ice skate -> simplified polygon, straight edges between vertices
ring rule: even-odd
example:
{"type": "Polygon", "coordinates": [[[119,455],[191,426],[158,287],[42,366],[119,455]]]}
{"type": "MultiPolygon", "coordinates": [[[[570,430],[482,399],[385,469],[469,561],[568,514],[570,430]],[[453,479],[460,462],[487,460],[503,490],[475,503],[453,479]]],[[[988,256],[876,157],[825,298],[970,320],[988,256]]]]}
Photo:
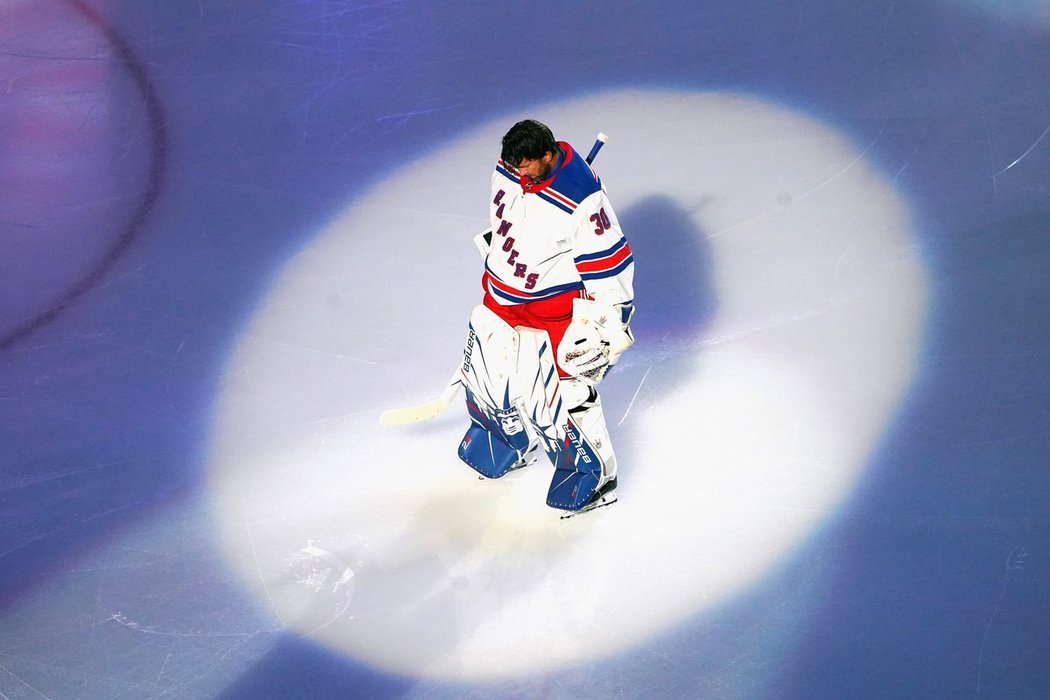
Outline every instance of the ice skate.
{"type": "MultiPolygon", "coordinates": [[[[531,446],[525,454],[516,462],[510,467],[504,475],[532,465],[538,460],[538,443],[531,446]]],[[[497,477],[489,477],[479,474],[478,477],[479,480],[485,480],[491,478],[499,478],[497,477]]]]}
{"type": "Polygon", "coordinates": [[[611,505],[618,500],[615,490],[617,486],[617,480],[614,476],[612,479],[596,491],[588,503],[579,510],[567,512],[559,516],[562,520],[571,518],[597,509],[606,506],[611,505]]]}

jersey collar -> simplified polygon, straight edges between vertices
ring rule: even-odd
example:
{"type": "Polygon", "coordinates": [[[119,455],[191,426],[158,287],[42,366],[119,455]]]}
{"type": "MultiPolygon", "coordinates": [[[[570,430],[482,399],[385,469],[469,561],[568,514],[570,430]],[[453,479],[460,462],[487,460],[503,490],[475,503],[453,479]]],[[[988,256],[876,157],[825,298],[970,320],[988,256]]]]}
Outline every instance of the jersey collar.
{"type": "Polygon", "coordinates": [[[561,171],[574,158],[574,152],[570,145],[566,142],[558,142],[561,152],[559,160],[551,170],[547,178],[539,183],[535,183],[531,179],[524,175],[519,177],[520,184],[524,193],[538,193],[548,188],[553,182],[561,171]]]}

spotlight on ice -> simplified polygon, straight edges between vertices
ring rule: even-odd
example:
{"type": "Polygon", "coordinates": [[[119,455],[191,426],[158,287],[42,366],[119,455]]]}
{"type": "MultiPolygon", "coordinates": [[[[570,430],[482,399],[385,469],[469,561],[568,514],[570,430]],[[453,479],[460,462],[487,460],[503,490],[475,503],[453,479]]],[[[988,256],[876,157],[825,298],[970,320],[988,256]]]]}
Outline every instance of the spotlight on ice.
{"type": "MultiPolygon", "coordinates": [[[[398,429],[376,425],[381,410],[435,397],[459,359],[469,311],[479,300],[480,263],[470,237],[486,226],[488,178],[502,132],[520,115],[505,115],[402,168],[353,202],[285,265],[228,359],[213,428],[209,483],[228,558],[280,624],[344,654],[391,671],[419,677],[478,680],[545,672],[623,652],[744,592],[784,559],[846,500],[913,380],[926,303],[925,275],[905,201],[865,157],[866,147],[810,117],[749,95],[639,91],[613,92],[527,110],[585,149],[599,129],[611,137],[596,163],[622,219],[640,202],[663,197],[694,220],[697,240],[662,248],[658,229],[626,231],[629,238],[647,237],[650,261],[637,254],[638,276],[659,256],[689,256],[693,244],[711,251],[710,279],[658,279],[664,304],[691,303],[681,291],[704,282],[717,297],[716,313],[701,333],[672,345],[659,336],[638,343],[604,385],[606,412],[620,458],[620,503],[565,522],[543,503],[550,471],[545,461],[497,481],[479,481],[455,454],[468,419],[458,404],[431,422],[398,429]],[[458,164],[455,177],[433,177],[449,163],[458,164]]],[[[651,310],[638,298],[638,318],[651,310]]]]}

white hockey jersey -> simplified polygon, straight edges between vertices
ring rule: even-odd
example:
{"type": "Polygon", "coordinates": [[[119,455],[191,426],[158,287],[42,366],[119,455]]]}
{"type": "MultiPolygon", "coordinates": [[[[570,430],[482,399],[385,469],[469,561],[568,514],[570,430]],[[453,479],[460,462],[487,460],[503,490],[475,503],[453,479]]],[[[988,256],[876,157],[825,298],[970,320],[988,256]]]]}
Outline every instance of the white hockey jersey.
{"type": "Polygon", "coordinates": [[[611,304],[633,302],[633,255],[600,180],[583,158],[566,143],[561,142],[562,160],[543,182],[536,184],[499,161],[492,176],[492,197],[490,205],[491,243],[486,257],[483,284],[487,292],[501,305],[514,305],[547,299],[566,292],[583,290],[592,298],[611,304]]]}

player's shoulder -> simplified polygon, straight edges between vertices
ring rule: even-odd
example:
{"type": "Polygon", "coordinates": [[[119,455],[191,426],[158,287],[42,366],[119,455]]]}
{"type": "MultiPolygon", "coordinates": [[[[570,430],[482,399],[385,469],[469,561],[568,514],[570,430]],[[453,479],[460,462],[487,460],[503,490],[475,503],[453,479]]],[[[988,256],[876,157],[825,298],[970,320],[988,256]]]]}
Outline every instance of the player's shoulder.
{"type": "Polygon", "coordinates": [[[519,182],[519,176],[515,173],[501,160],[497,160],[495,167],[492,173],[492,179],[493,183],[502,183],[507,181],[515,183],[519,182]]]}
{"type": "Polygon", "coordinates": [[[562,147],[566,150],[566,156],[567,160],[554,179],[550,187],[577,205],[581,203],[588,197],[597,192],[601,191],[601,182],[580,153],[573,150],[569,144],[561,143],[562,147]]]}

